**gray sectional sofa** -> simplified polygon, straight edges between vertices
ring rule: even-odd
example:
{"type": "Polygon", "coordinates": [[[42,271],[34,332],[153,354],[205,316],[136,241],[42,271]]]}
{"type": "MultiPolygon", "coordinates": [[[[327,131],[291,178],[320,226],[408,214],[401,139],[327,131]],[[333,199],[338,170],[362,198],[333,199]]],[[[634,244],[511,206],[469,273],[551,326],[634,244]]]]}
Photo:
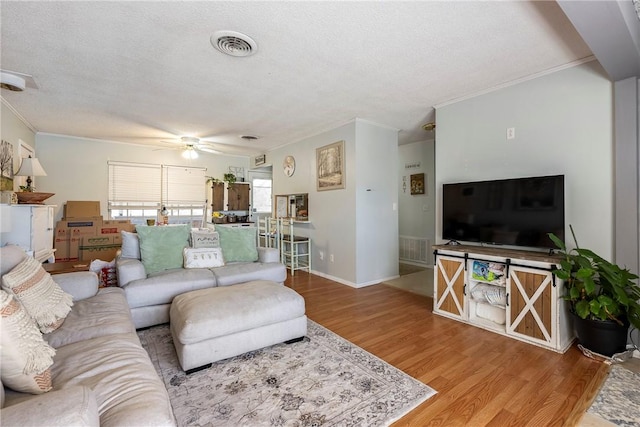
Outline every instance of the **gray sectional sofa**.
{"type": "Polygon", "coordinates": [[[141,328],[169,322],[169,310],[174,297],[189,291],[220,286],[227,286],[257,280],[268,280],[282,284],[286,278],[286,267],[280,262],[279,251],[273,248],[257,248],[259,259],[255,262],[232,262],[220,267],[187,269],[183,268],[171,269],[147,275],[145,268],[141,260],[134,251],[121,252],[116,259],[116,271],[118,279],[118,284],[124,291],[131,310],[131,314],[136,328],[141,328]]]}
{"type": "MultiPolygon", "coordinates": [[[[32,394],[13,391],[0,385],[0,417],[2,426],[81,426],[174,426],[175,421],[167,392],[137,336],[123,290],[118,288],[98,289],[98,278],[94,272],[78,272],[51,276],[62,289],[73,296],[73,306],[60,327],[52,332],[43,335],[45,341],[55,349],[51,371],[52,390],[42,394],[32,394]]],[[[0,277],[11,271],[28,256],[17,246],[0,247],[0,277]]]]}

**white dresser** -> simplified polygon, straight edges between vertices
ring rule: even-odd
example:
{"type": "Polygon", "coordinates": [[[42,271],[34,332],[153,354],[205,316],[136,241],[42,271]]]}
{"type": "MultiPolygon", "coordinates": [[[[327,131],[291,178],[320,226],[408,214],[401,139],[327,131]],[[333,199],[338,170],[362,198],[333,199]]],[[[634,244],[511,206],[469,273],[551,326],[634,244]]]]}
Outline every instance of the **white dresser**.
{"type": "Polygon", "coordinates": [[[0,246],[11,244],[17,245],[24,249],[28,253],[41,262],[47,261],[51,262],[55,261],[53,246],[54,232],[54,213],[55,205],[36,205],[17,204],[13,205],[3,205],[2,207],[0,220],[2,224],[0,236],[0,246]]]}

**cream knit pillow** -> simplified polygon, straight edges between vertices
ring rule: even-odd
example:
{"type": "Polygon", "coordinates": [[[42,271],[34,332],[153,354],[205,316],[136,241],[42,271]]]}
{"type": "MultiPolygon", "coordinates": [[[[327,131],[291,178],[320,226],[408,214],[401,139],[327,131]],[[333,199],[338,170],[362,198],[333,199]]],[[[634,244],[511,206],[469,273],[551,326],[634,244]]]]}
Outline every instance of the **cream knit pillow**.
{"type": "Polygon", "coordinates": [[[2,277],[2,289],[14,295],[24,306],[43,333],[48,333],[58,328],[62,323],[73,305],[72,296],[66,293],[54,282],[49,273],[44,270],[39,262],[32,257],[28,257],[2,277]]]}
{"type": "Polygon", "coordinates": [[[41,394],[52,389],[50,367],[53,363],[54,349],[45,342],[33,319],[29,315],[19,301],[12,295],[0,289],[0,358],[2,383],[16,391],[37,394],[41,394]]]}

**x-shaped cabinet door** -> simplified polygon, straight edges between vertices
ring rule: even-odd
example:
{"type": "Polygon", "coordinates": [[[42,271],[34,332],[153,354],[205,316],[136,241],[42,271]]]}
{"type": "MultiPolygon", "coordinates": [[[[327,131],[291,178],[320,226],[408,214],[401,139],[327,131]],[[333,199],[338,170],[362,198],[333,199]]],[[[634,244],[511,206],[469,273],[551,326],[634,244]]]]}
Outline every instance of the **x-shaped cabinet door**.
{"type": "Polygon", "coordinates": [[[435,277],[435,290],[434,309],[445,314],[462,319],[466,319],[466,314],[464,302],[465,284],[465,260],[438,255],[436,264],[435,277]]]}
{"type": "Polygon", "coordinates": [[[545,346],[553,346],[556,335],[556,315],[553,309],[553,300],[556,296],[552,285],[553,280],[551,272],[512,266],[509,275],[509,300],[507,310],[507,333],[518,336],[545,346]]]}

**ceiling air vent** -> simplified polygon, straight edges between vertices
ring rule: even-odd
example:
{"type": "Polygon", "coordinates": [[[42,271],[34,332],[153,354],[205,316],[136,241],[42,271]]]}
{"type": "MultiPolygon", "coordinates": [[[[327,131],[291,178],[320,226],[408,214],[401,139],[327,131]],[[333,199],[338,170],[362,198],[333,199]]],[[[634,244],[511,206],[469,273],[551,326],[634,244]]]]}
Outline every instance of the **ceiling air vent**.
{"type": "Polygon", "coordinates": [[[238,57],[250,56],[257,51],[257,45],[255,41],[245,34],[233,31],[216,31],[211,37],[211,43],[216,49],[225,54],[238,57]]]}

